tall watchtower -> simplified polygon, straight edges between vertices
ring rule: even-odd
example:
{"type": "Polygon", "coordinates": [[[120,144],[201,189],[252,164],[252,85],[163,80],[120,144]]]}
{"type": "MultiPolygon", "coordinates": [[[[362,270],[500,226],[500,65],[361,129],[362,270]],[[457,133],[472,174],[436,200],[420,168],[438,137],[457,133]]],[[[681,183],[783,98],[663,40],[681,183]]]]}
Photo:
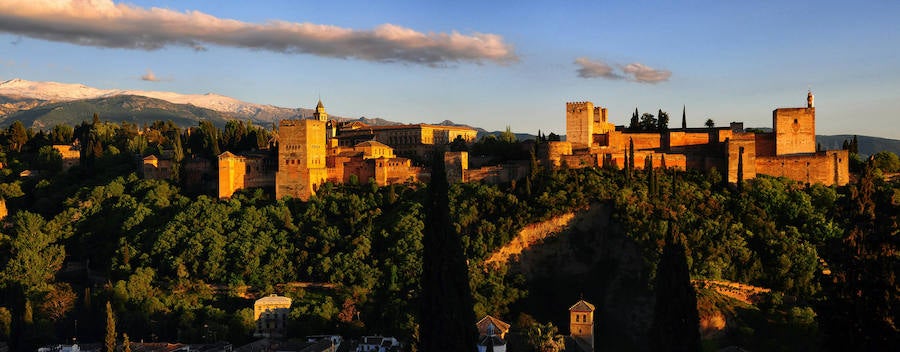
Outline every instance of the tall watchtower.
{"type": "Polygon", "coordinates": [[[280,120],[278,135],[279,144],[278,149],[278,165],[276,175],[276,197],[280,199],[285,196],[298,198],[306,200],[315,192],[315,188],[327,179],[325,122],[320,120],[303,119],[299,120],[280,120]]]}
{"type": "Polygon", "coordinates": [[[593,313],[595,310],[595,306],[583,300],[579,300],[578,302],[569,308],[570,314],[570,333],[571,337],[589,345],[592,351],[594,347],[594,320],[593,313]]]}
{"type": "Polygon", "coordinates": [[[773,110],[773,125],[775,136],[775,155],[782,155],[816,153],[815,130],[815,108],[813,102],[813,94],[809,92],[807,98],[807,107],[803,108],[781,108],[773,110]]]}
{"type": "Polygon", "coordinates": [[[595,111],[593,103],[589,102],[566,102],[566,140],[571,143],[573,149],[586,149],[590,148],[593,140],[594,128],[594,115],[595,111]]]}

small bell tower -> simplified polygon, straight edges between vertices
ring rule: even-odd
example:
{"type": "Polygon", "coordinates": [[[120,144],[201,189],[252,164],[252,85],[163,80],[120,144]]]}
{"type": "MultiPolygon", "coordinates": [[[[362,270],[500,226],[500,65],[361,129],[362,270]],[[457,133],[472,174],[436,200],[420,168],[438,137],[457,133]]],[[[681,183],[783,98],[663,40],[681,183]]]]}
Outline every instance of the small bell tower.
{"type": "Polygon", "coordinates": [[[316,109],[316,110],[313,115],[314,119],[321,121],[327,121],[328,119],[328,115],[322,102],[320,98],[317,104],[316,109]]]}

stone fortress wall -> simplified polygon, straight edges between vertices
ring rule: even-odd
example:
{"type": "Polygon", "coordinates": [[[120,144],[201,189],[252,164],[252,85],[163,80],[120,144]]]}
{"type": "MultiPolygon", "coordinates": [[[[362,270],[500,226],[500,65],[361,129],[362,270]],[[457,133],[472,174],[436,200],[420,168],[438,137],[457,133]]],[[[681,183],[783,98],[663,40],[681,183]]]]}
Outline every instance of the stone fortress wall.
{"type": "Polygon", "coordinates": [[[668,168],[709,170],[715,168],[726,173],[728,181],[734,183],[738,181],[738,171],[740,167],[744,179],[752,179],[758,174],[787,177],[801,182],[843,185],[849,182],[849,154],[845,151],[817,151],[815,140],[815,109],[813,105],[813,96],[810,92],[807,97],[807,106],[803,108],[780,108],[773,111],[773,133],[756,133],[744,131],[742,123],[733,123],[730,127],[670,129],[663,131],[631,131],[621,126],[610,128],[611,124],[606,120],[606,109],[594,106],[592,102],[574,102],[566,104],[567,142],[550,142],[549,150],[545,154],[548,164],[556,166],[563,163],[570,167],[614,165],[623,167],[629,145],[634,144],[635,168],[643,168],[645,159],[652,156],[655,169],[661,167],[663,157],[668,168]],[[568,143],[568,145],[554,145],[554,143],[568,143]],[[602,116],[595,116],[599,110],[602,116]]]}

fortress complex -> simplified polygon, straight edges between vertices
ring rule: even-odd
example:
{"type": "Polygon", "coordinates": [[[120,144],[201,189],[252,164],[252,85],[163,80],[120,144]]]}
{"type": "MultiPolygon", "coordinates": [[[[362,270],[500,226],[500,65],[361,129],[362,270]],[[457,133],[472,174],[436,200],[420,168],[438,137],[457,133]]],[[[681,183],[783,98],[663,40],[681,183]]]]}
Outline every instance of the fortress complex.
{"type": "Polygon", "coordinates": [[[227,151],[218,156],[218,197],[228,198],[235,192],[243,188],[274,187],[276,198],[291,197],[307,200],[315,193],[317,188],[325,182],[342,183],[356,182],[365,183],[372,181],[381,186],[396,183],[413,182],[428,178],[431,174],[421,167],[414,166],[410,158],[397,156],[396,153],[421,158],[426,156],[436,144],[446,144],[459,137],[468,142],[474,142],[477,131],[468,127],[429,125],[423,124],[388,126],[369,126],[357,121],[344,123],[329,119],[323,104],[319,101],[312,119],[292,119],[280,121],[276,133],[274,150],[235,154],[227,151]]]}
{"type": "Polygon", "coordinates": [[[843,185],[849,183],[849,153],[844,150],[817,151],[815,139],[815,115],[814,98],[811,92],[807,95],[807,106],[799,108],[778,108],[773,111],[773,131],[765,133],[745,131],[742,123],[731,123],[730,127],[665,129],[660,131],[635,131],[609,123],[607,110],[590,102],[566,102],[566,126],[567,142],[549,142],[542,152],[543,158],[552,165],[559,166],[563,163],[571,167],[614,165],[624,168],[629,146],[633,142],[636,168],[642,168],[647,158],[652,158],[654,167],[709,170],[714,168],[726,175],[728,182],[737,183],[740,167],[745,179],[752,179],[758,174],[787,177],[801,182],[831,185],[843,185]]]}

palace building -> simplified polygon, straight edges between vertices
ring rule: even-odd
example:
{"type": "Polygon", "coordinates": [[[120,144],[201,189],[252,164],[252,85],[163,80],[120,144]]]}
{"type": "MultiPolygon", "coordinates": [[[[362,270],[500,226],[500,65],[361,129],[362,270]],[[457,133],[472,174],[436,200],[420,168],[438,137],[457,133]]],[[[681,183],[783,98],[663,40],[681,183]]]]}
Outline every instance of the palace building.
{"type": "Polygon", "coordinates": [[[744,179],[752,179],[758,174],[781,176],[808,183],[821,183],[827,185],[846,185],[849,181],[849,153],[845,150],[818,151],[815,140],[815,110],[812,92],[807,95],[807,106],[799,108],[778,108],[773,111],[773,132],[753,132],[744,130],[742,123],[731,123],[729,127],[681,128],[658,131],[636,131],[608,122],[606,109],[589,102],[566,102],[566,122],[567,142],[549,142],[540,153],[550,165],[574,167],[613,165],[624,168],[629,148],[633,147],[636,168],[643,168],[644,160],[650,159],[655,167],[709,170],[714,168],[726,175],[729,182],[736,183],[740,173],[744,179]]]}
{"type": "Polygon", "coordinates": [[[397,156],[398,151],[414,157],[423,157],[437,144],[446,144],[459,137],[468,142],[473,142],[477,131],[468,127],[428,125],[368,126],[357,121],[346,123],[330,120],[321,99],[317,105],[312,119],[292,119],[280,121],[276,132],[275,145],[276,152],[256,152],[235,154],[227,151],[218,156],[218,197],[228,198],[235,192],[243,188],[274,187],[277,198],[290,197],[308,200],[324,182],[343,183],[356,182],[363,183],[374,182],[379,185],[420,181],[429,177],[429,171],[414,165],[411,159],[397,156]]]}

